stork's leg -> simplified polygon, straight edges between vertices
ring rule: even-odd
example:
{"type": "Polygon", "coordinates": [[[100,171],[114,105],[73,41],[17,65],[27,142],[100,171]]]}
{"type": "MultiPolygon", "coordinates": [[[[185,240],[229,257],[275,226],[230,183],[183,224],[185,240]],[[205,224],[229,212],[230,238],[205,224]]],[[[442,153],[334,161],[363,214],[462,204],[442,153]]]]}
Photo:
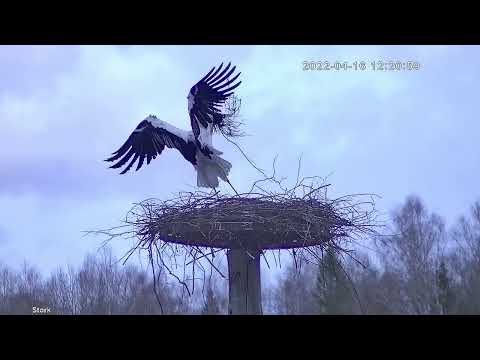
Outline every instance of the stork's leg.
{"type": "Polygon", "coordinates": [[[239,194],[228,179],[229,178],[225,178],[227,179],[227,182],[237,195],[237,196],[241,196],[239,194]]]}

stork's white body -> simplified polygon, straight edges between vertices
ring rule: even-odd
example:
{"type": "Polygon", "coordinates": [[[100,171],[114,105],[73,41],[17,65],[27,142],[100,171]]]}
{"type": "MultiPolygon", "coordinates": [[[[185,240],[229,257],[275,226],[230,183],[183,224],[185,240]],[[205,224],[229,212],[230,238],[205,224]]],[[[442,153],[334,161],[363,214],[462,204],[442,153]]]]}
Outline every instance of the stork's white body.
{"type": "MultiPolygon", "coordinates": [[[[207,128],[200,126],[200,134],[197,139],[200,143],[202,147],[208,147],[213,153],[210,158],[206,157],[198,148],[195,155],[196,164],[192,164],[197,174],[197,186],[202,187],[215,188],[219,186],[219,180],[228,181],[228,175],[232,166],[231,163],[219,156],[224,153],[213,147],[212,142],[213,126],[209,123],[207,128]]],[[[148,117],[147,119],[157,128],[161,128],[181,138],[187,143],[195,143],[195,137],[192,131],[187,131],[176,127],[155,117],[148,117]]]]}

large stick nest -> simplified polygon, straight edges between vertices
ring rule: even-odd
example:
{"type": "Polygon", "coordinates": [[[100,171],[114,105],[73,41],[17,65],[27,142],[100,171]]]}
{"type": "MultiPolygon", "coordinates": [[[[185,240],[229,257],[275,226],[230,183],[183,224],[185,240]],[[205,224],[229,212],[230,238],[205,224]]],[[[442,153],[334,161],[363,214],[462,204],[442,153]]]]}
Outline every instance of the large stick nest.
{"type": "Polygon", "coordinates": [[[370,233],[373,225],[374,205],[371,199],[359,201],[359,195],[352,195],[330,200],[326,197],[329,184],[318,184],[318,177],[299,180],[292,189],[283,188],[281,183],[270,178],[260,182],[268,181],[278,186],[282,191],[269,191],[256,182],[249,192],[234,196],[222,194],[218,192],[208,193],[202,191],[182,192],[177,197],[164,201],[152,199],[146,200],[136,205],[127,216],[127,223],[133,225],[140,244],[145,245],[155,242],[164,242],[208,248],[257,250],[286,249],[333,245],[344,239],[370,233]],[[304,184],[308,180],[312,182],[308,185],[304,184]],[[365,211],[365,205],[371,207],[365,211]]]}

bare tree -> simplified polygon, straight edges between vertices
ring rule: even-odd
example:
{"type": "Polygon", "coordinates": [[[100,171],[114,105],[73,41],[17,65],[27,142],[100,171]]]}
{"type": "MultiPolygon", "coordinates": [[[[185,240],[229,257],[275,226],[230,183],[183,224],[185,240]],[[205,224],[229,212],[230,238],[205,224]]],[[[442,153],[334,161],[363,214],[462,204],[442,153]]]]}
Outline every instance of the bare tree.
{"type": "Polygon", "coordinates": [[[0,268],[0,314],[13,314],[14,310],[13,295],[17,293],[17,286],[19,279],[18,280],[19,275],[10,269],[6,266],[2,265],[0,268]]]}
{"type": "Polygon", "coordinates": [[[440,307],[438,300],[436,274],[439,264],[439,258],[444,249],[445,227],[443,219],[439,215],[429,213],[420,199],[415,196],[409,196],[404,205],[393,213],[394,235],[377,239],[377,247],[386,276],[390,277],[390,283],[395,282],[399,285],[398,302],[404,313],[413,314],[440,314],[440,307]]]}
{"type": "Polygon", "coordinates": [[[273,299],[272,304],[273,309],[276,314],[285,314],[283,315],[294,314],[300,315],[309,314],[315,314],[316,310],[314,297],[312,297],[312,287],[314,283],[314,275],[311,267],[304,264],[302,267],[296,267],[292,262],[285,270],[283,274],[280,278],[278,284],[274,289],[270,295],[273,299]]]}
{"type": "Polygon", "coordinates": [[[466,314],[476,314],[480,313],[480,202],[478,201],[472,205],[469,216],[462,216],[451,231],[451,235],[456,245],[456,251],[450,255],[450,264],[455,288],[454,292],[457,298],[455,312],[466,314]]]}

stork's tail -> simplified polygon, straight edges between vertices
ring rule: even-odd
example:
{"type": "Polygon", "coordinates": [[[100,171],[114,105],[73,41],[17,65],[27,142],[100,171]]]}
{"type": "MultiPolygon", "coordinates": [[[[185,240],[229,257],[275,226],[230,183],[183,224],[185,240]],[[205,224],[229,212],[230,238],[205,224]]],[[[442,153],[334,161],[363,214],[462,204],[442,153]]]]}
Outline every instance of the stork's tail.
{"type": "Polygon", "coordinates": [[[232,164],[226,160],[218,156],[219,151],[214,151],[210,159],[200,152],[197,153],[197,164],[196,168],[197,172],[197,186],[202,187],[215,188],[219,186],[219,178],[226,182],[229,181],[227,177],[232,166],[232,164]]]}

